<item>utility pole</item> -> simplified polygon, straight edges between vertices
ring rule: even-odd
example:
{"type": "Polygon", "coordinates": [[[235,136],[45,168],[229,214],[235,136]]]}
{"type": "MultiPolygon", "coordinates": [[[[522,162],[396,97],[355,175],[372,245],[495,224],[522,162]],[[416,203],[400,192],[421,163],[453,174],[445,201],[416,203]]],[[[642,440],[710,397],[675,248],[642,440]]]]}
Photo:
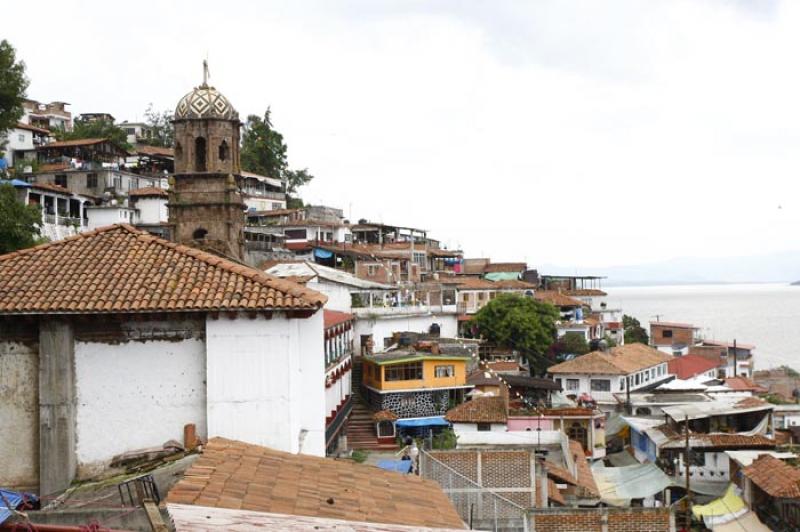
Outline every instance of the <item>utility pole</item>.
{"type": "Polygon", "coordinates": [[[733,341],[733,362],[734,372],[733,377],[739,376],[738,375],[738,371],[737,350],[737,342],[735,338],[733,341]]]}
{"type": "Polygon", "coordinates": [[[691,502],[690,479],[690,458],[689,435],[688,414],[685,417],[685,451],[684,455],[685,465],[685,478],[686,500],[687,526],[691,521],[691,502]]]}

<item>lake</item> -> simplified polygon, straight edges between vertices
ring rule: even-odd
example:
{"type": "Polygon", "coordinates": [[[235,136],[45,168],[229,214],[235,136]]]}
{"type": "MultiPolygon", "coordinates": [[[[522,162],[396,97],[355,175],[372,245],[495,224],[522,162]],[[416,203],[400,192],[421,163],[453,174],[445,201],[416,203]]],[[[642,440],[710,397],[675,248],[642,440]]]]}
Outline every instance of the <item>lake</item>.
{"type": "Polygon", "coordinates": [[[673,286],[617,287],[603,288],[608,294],[609,308],[621,308],[623,312],[638,319],[645,328],[659,315],[661,321],[687,322],[699,327],[699,334],[705,338],[755,344],[757,348],[754,352],[756,369],[763,369],[785,364],[800,371],[800,286],[766,283],[756,284],[687,285],[673,286]]]}

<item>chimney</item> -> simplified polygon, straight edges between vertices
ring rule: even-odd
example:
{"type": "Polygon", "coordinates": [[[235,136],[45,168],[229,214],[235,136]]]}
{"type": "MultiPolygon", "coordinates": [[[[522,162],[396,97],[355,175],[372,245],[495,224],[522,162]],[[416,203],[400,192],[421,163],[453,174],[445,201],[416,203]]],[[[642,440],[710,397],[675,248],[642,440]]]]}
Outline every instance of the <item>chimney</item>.
{"type": "Polygon", "coordinates": [[[430,348],[431,350],[431,354],[435,355],[439,355],[440,354],[439,343],[437,342],[431,342],[430,348]]]}

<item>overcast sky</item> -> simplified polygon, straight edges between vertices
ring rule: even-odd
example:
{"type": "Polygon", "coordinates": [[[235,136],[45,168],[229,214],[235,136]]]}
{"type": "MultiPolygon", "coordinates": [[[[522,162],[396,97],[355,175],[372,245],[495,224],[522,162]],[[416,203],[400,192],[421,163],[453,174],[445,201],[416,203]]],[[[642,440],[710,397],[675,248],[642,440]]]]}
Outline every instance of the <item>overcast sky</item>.
{"type": "Polygon", "coordinates": [[[573,266],[583,273],[602,265],[633,264],[681,256],[727,256],[796,249],[800,207],[800,30],[800,2],[693,1],[611,2],[589,1],[317,2],[73,2],[61,0],[5,4],[3,33],[27,64],[31,99],[69,101],[73,114],[108,111],[120,121],[141,119],[148,102],[167,110],[202,79],[202,59],[209,57],[211,82],[229,98],[242,117],[272,108],[274,125],[286,136],[291,166],[308,167],[317,178],[301,192],[304,200],[343,208],[346,216],[425,228],[450,247],[461,246],[468,255],[573,266]]]}

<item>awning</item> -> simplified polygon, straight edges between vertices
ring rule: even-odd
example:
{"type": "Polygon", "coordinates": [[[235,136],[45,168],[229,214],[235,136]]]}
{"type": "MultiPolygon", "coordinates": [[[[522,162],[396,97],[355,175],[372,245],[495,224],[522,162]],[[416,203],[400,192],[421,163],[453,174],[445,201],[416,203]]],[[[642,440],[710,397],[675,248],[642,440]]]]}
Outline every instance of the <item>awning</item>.
{"type": "Polygon", "coordinates": [[[396,421],[395,426],[398,428],[408,428],[432,426],[449,426],[449,422],[444,419],[444,416],[433,416],[433,417],[402,419],[396,421]]]}
{"type": "Polygon", "coordinates": [[[748,512],[724,524],[715,526],[711,529],[715,532],[740,532],[744,531],[751,532],[768,532],[771,530],[759,520],[755,513],[748,511],[748,512]]]}
{"type": "Polygon", "coordinates": [[[703,518],[709,527],[708,518],[721,518],[716,520],[717,524],[722,524],[733,519],[747,511],[745,503],[737,493],[737,487],[733,484],[729,484],[723,496],[704,505],[693,505],[692,510],[694,517],[698,519],[703,518]],[[725,516],[729,516],[726,520],[725,516]]]}
{"type": "Polygon", "coordinates": [[[605,467],[602,461],[597,461],[591,468],[602,501],[614,506],[628,506],[631,499],[643,499],[659,493],[673,484],[672,480],[660,469],[654,464],[650,463],[618,467],[605,467]]]}
{"type": "Polygon", "coordinates": [[[323,249],[319,248],[315,248],[314,251],[314,255],[319,258],[323,259],[327,259],[332,257],[333,256],[333,252],[323,249]]]}
{"type": "Polygon", "coordinates": [[[519,280],[520,276],[519,272],[492,272],[484,275],[484,278],[491,281],[519,280]]]}

